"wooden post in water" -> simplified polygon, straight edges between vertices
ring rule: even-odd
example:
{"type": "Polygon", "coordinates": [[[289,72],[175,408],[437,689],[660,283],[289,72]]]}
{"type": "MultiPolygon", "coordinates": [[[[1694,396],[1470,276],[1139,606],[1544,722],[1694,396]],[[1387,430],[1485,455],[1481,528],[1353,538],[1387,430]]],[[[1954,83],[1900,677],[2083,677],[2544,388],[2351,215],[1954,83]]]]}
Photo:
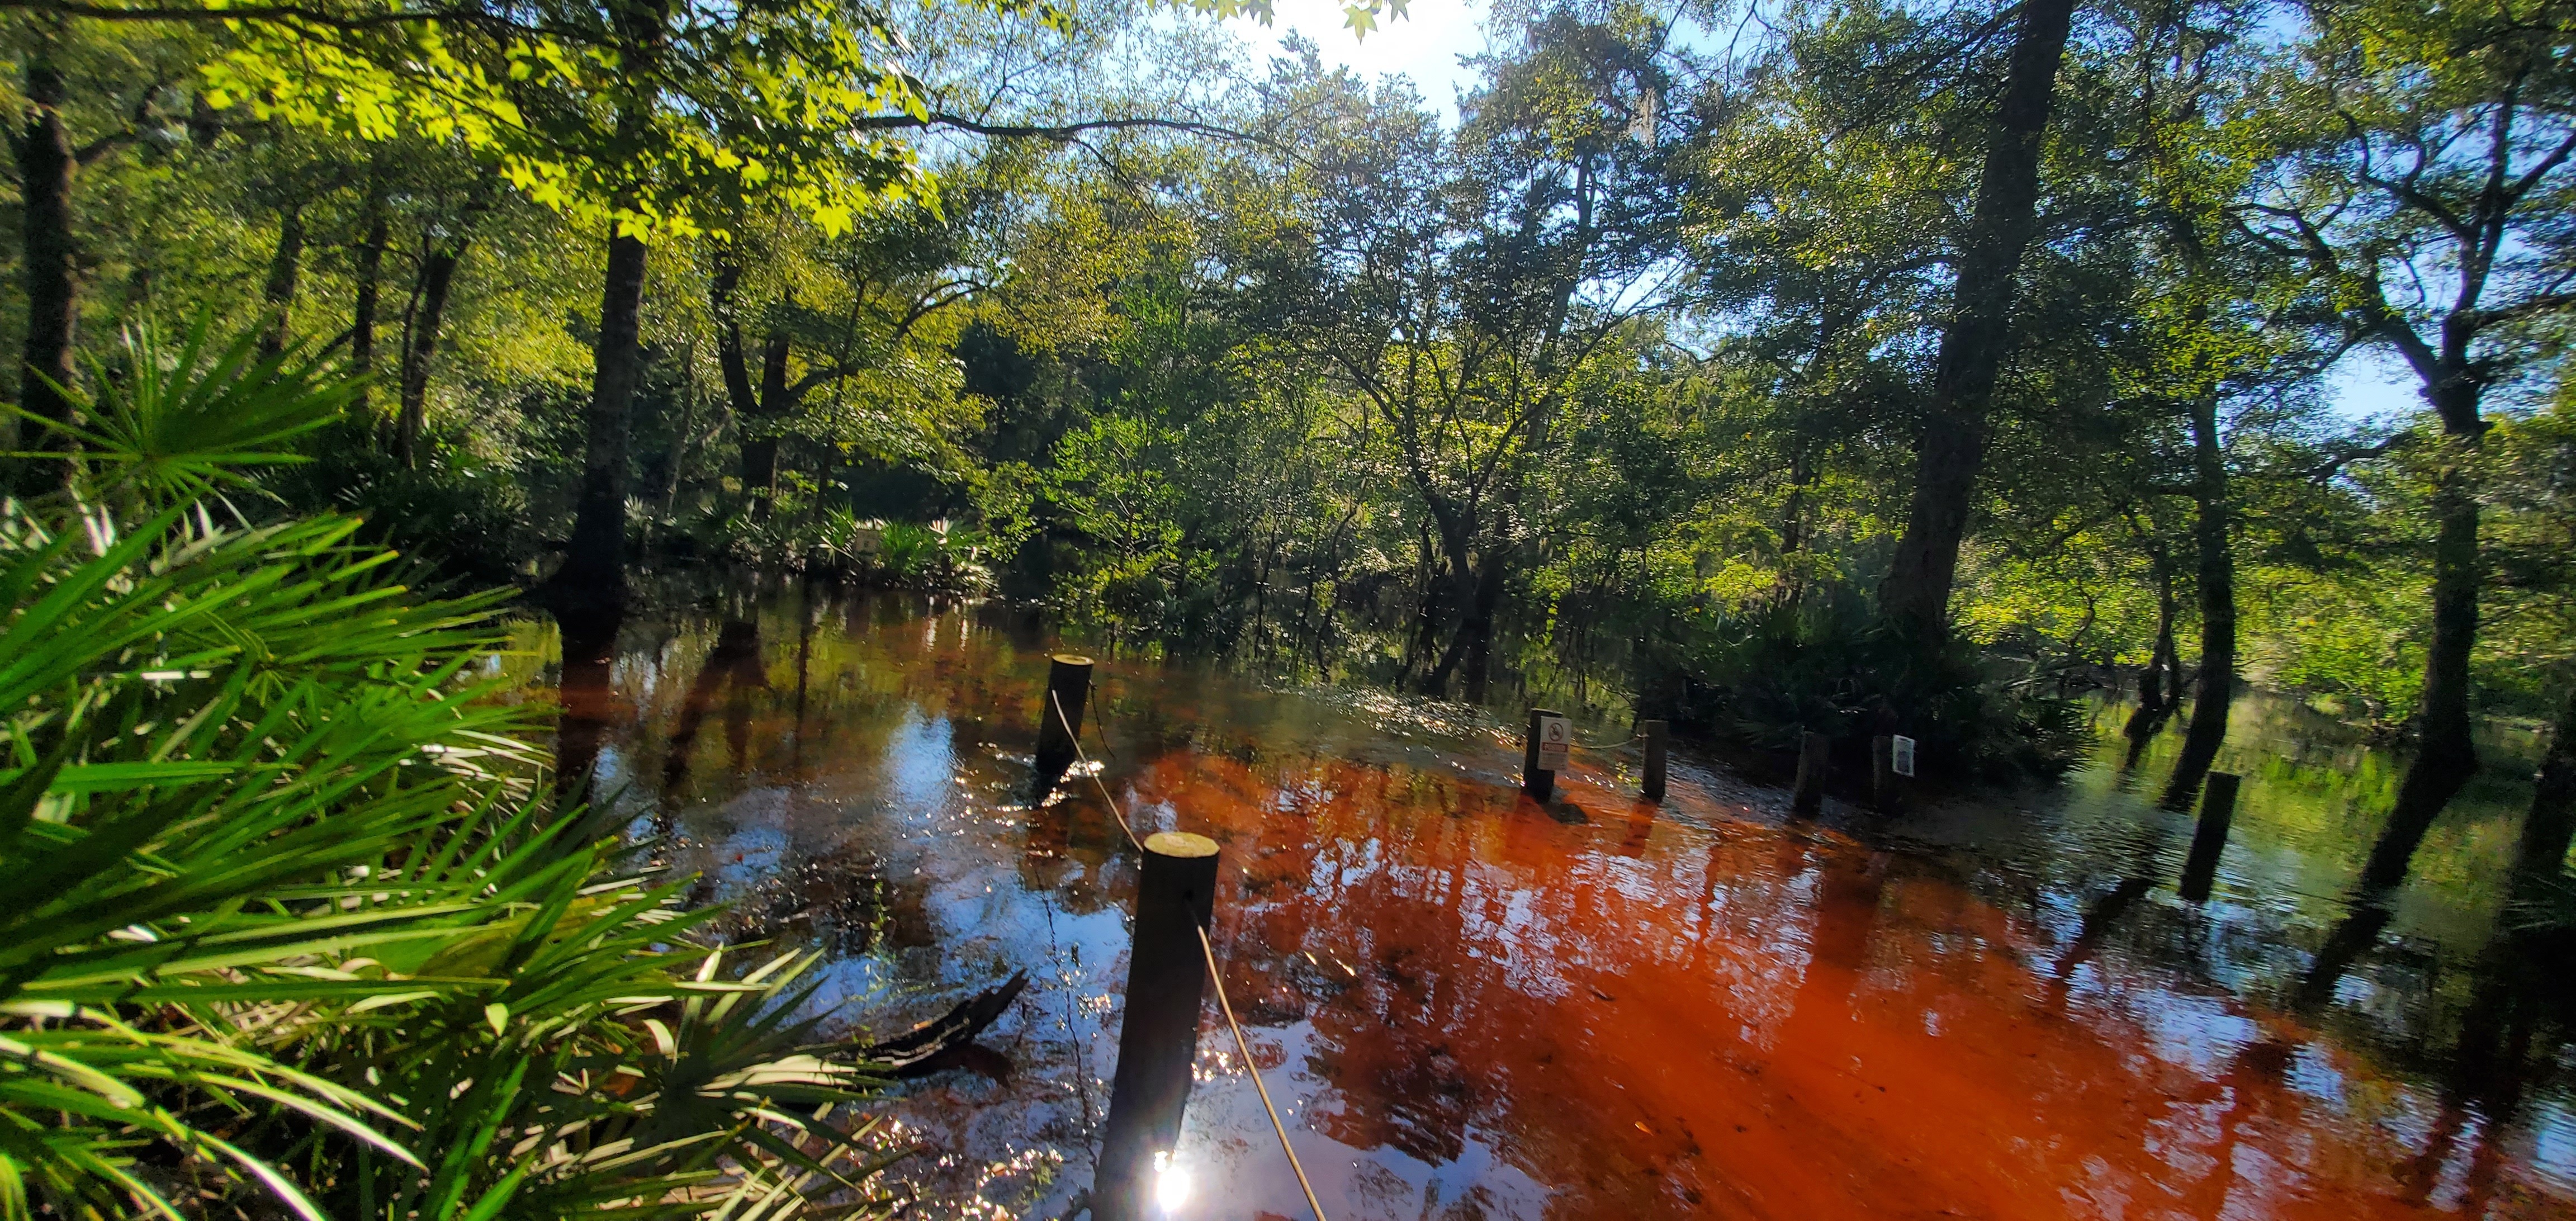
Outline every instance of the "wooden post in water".
{"type": "Polygon", "coordinates": [[[1660,803],[1665,799],[1667,788],[1667,753],[1668,721],[1658,719],[1644,721],[1639,724],[1639,731],[1644,741],[1644,766],[1642,792],[1647,801],[1660,803]]]}
{"type": "Polygon", "coordinates": [[[2239,775],[2211,771],[2204,781],[2199,817],[2178,890],[2180,897],[2191,902],[2205,902],[2211,894],[2215,871],[2231,828],[2233,810],[2241,783],[2239,775]]]}
{"type": "Polygon", "coordinates": [[[1068,654],[1051,655],[1047,687],[1041,703],[1038,740],[1033,768],[1036,789],[1042,797],[1044,790],[1056,783],[1077,757],[1076,738],[1085,711],[1094,662],[1091,658],[1068,654]]]}
{"type": "Polygon", "coordinates": [[[1533,800],[1545,802],[1552,796],[1555,771],[1542,765],[1542,747],[1541,736],[1551,719],[1560,715],[1552,710],[1531,708],[1525,735],[1523,789],[1533,800]]]}
{"type": "Polygon", "coordinates": [[[1893,735],[1873,736],[1871,743],[1872,773],[1872,800],[1874,808],[1881,813],[1894,813],[1900,804],[1899,784],[1900,779],[1894,769],[1894,747],[1895,739],[1893,735]]]}
{"type": "Polygon", "coordinates": [[[1829,757],[1830,740],[1824,733],[1803,732],[1793,795],[1792,813],[1796,816],[1812,816],[1820,810],[1829,757]]]}
{"type": "Polygon", "coordinates": [[[1116,1068],[1091,1203],[1096,1221],[1142,1221],[1153,1190],[1154,1155],[1174,1149],[1191,1086],[1199,1020],[1208,982],[1200,933],[1209,926],[1219,861],[1219,845],[1205,836],[1163,831],[1145,839],[1116,1068]]]}

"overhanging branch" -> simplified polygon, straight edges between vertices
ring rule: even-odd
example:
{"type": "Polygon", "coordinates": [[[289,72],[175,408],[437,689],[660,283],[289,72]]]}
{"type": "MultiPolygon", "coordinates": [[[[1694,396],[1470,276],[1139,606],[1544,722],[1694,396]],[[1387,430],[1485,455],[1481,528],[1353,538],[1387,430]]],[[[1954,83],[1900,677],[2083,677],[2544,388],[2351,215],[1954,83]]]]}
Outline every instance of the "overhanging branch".
{"type": "MultiPolygon", "coordinates": [[[[999,139],[1040,139],[1067,143],[1094,131],[1156,129],[1247,142],[1260,142],[1258,137],[1228,128],[1187,120],[1150,117],[1104,118],[1057,125],[991,123],[938,111],[919,116],[908,114],[869,116],[851,121],[853,130],[873,131],[947,129],[999,139]]],[[[12,0],[0,0],[1,7],[12,0]]]]}

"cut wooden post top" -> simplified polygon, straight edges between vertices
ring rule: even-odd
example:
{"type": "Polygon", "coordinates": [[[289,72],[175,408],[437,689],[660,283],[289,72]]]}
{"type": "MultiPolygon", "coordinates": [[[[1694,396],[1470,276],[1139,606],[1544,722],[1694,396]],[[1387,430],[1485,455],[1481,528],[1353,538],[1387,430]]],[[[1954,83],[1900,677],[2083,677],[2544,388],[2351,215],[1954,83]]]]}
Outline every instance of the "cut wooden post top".
{"type": "Polygon", "coordinates": [[[1094,660],[1088,656],[1066,653],[1050,654],[1050,661],[1064,665],[1086,667],[1094,665],[1094,660]]]}
{"type": "Polygon", "coordinates": [[[1149,852],[1167,857],[1197,858],[1217,855],[1220,849],[1218,843],[1209,837],[1187,832],[1158,832],[1147,837],[1143,845],[1149,852]]]}

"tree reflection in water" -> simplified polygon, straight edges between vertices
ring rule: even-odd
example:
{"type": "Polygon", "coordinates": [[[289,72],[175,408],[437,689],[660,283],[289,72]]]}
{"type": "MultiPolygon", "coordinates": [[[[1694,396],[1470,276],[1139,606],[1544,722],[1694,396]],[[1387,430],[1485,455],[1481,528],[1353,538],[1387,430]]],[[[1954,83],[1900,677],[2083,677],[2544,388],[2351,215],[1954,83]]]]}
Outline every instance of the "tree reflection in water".
{"type": "MultiPolygon", "coordinates": [[[[2438,956],[2372,954],[2389,936],[2427,937],[2398,907],[2335,930],[2333,908],[2281,896],[2366,849],[2368,836],[2281,824],[2282,779],[2250,766],[2234,841],[2207,906],[2173,898],[2181,828],[2109,782],[1989,811],[1933,811],[1890,826],[1782,823],[1782,799],[1683,757],[1664,807],[1644,807],[1589,761],[1562,778],[1564,805],[1542,809],[1517,793],[1508,721],[1361,692],[1269,692],[1212,668],[1105,656],[1094,707],[1114,756],[1104,777],[1145,831],[1178,826],[1216,836],[1227,852],[1216,936],[1228,991],[1254,1030],[1255,1056],[1334,1215],[1537,1217],[1980,1215],[1996,1217],[2554,1215],[2576,1202],[2576,1184],[2537,1134],[2575,1109],[2554,1063],[2565,1008],[2492,968],[2480,941],[2445,941],[2438,956]]],[[[980,1196],[1016,1215],[1056,1215],[1087,1180],[1090,1121],[1105,1094],[1134,865],[1089,786],[1031,808],[1020,791],[1049,646],[1027,621],[826,593],[778,598],[749,615],[680,618],[668,644],[624,659],[601,706],[631,719],[607,731],[640,772],[673,778],[655,805],[688,843],[680,858],[741,903],[735,931],[825,948],[840,995],[880,1026],[909,1021],[1024,966],[1041,982],[987,1041],[1017,1068],[1008,1083],[957,1075],[912,1085],[891,1106],[907,1132],[941,1151],[905,1169],[933,1200],[980,1196]],[[738,723],[724,776],[689,768],[697,727],[721,697],[738,723]]],[[[1190,1216],[1286,1215],[1296,1194],[1227,1041],[1207,1039],[1183,1150],[1200,1185],[1190,1216]]]]}

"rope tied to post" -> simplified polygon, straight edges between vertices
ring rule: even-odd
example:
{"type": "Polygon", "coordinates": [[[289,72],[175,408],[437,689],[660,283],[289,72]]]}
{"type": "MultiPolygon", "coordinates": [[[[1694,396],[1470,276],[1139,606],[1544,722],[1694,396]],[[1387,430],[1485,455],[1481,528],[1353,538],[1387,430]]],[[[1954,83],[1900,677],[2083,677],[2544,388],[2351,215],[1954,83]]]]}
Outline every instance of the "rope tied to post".
{"type": "MultiPolygon", "coordinates": [[[[1269,1095],[1246,1036],[1231,1006],[1206,928],[1196,928],[1207,975],[1270,1124],[1317,1221],[1328,1220],[1286,1132],[1285,1125],[1269,1095]]],[[[1074,745],[1077,758],[1091,778],[1132,847],[1142,853],[1143,845],[1126,814],[1081,748],[1080,739],[1053,690],[1048,691],[1049,702],[1074,745]]]]}
{"type": "Polygon", "coordinates": [[[1131,824],[1101,778],[1101,771],[1094,767],[1081,748],[1080,740],[1054,691],[1050,689],[1047,693],[1049,701],[1060,723],[1064,725],[1077,757],[1086,773],[1092,778],[1131,846],[1142,852],[1142,842],[1133,830],[1131,824]]]}

